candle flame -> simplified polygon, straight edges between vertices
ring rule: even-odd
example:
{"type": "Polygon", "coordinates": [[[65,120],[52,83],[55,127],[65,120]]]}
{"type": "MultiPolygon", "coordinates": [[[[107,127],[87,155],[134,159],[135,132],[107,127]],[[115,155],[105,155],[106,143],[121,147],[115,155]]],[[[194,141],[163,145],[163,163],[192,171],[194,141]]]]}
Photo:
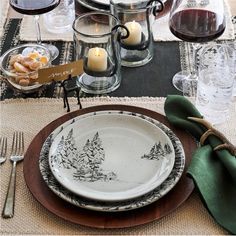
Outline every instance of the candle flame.
{"type": "Polygon", "coordinates": [[[100,56],[100,50],[97,46],[95,49],[95,56],[100,56]]]}

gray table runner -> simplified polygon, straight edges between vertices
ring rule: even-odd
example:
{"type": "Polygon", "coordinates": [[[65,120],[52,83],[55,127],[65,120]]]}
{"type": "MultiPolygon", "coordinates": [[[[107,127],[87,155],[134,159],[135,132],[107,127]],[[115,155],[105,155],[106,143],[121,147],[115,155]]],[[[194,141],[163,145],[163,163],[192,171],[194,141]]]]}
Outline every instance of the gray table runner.
{"type": "MultiPolygon", "coordinates": [[[[156,42],[154,45],[154,58],[150,63],[144,66],[136,68],[128,68],[122,67],[122,82],[120,87],[115,91],[109,94],[109,96],[120,97],[128,96],[133,97],[149,96],[154,97],[164,97],[168,94],[180,94],[173,86],[171,81],[174,74],[182,69],[186,69],[189,70],[192,62],[192,48],[189,43],[183,42],[156,42]]],[[[21,20],[17,19],[10,19],[6,24],[4,33],[0,45],[0,49],[1,55],[8,49],[22,43],[27,43],[23,41],[20,41],[19,32],[21,20]]],[[[7,86],[6,82],[0,80],[0,100],[3,100],[7,98],[24,97],[58,97],[59,91],[58,84],[52,84],[42,91],[38,93],[30,94],[26,95],[22,94],[14,93],[12,89],[7,86]]],[[[54,64],[63,64],[72,61],[74,56],[73,43],[71,42],[61,42],[52,42],[60,49],[60,55],[54,62],[54,64]]],[[[236,15],[231,19],[236,29],[236,15]]],[[[87,94],[81,93],[80,96],[83,97],[92,96],[87,94]]],[[[74,96],[74,94],[69,94],[70,96],[74,96]]],[[[75,79],[71,82],[75,83],[75,79]]]]}

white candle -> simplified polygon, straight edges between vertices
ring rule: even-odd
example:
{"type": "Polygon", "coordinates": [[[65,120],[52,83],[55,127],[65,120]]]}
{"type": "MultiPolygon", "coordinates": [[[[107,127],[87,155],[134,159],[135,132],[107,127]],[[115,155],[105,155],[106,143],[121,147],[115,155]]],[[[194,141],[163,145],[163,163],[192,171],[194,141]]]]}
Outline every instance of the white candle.
{"type": "Polygon", "coordinates": [[[91,71],[102,72],[107,70],[107,53],[105,49],[96,47],[94,48],[89,49],[88,53],[88,57],[87,66],[91,71]]]}
{"type": "Polygon", "coordinates": [[[123,40],[126,45],[135,45],[140,44],[142,37],[142,28],[140,24],[138,22],[132,21],[133,22],[129,22],[125,23],[125,26],[128,28],[129,32],[130,33],[128,38],[123,40]]]}

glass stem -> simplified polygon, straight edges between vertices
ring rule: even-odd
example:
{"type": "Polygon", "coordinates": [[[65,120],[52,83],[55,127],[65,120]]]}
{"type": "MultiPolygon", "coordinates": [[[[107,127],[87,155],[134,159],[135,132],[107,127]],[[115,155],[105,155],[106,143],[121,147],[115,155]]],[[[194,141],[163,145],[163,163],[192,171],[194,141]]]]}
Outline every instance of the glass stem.
{"type": "Polygon", "coordinates": [[[39,20],[39,15],[35,15],[34,17],[36,29],[37,43],[40,44],[41,44],[42,40],[41,39],[41,34],[39,20]]]}
{"type": "Polygon", "coordinates": [[[197,55],[198,51],[200,48],[200,44],[198,43],[191,43],[191,46],[193,50],[193,60],[191,66],[191,75],[192,79],[197,79],[198,75],[197,70],[198,72],[197,59],[197,55]]]}

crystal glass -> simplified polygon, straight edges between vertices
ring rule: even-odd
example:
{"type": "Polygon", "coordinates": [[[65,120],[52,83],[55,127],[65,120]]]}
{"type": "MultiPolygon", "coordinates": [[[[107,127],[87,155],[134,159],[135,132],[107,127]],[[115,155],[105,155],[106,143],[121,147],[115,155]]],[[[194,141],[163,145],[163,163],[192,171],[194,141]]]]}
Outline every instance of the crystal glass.
{"type": "Polygon", "coordinates": [[[62,34],[68,32],[72,32],[72,25],[75,18],[75,7],[74,0],[60,0],[60,4],[53,10],[45,14],[43,14],[43,21],[45,26],[49,32],[62,34]]]}
{"type": "Polygon", "coordinates": [[[75,20],[73,25],[74,33],[75,55],[75,60],[83,59],[84,63],[84,73],[78,77],[77,82],[78,85],[84,92],[94,94],[102,94],[111,92],[118,88],[121,82],[120,63],[121,60],[120,55],[120,41],[126,36],[121,34],[122,31],[118,28],[123,28],[119,23],[116,17],[108,13],[91,12],[82,15],[75,20]]]}
{"type": "MultiPolygon", "coordinates": [[[[12,8],[18,12],[22,14],[29,15],[34,15],[35,24],[36,26],[37,42],[38,44],[42,44],[39,20],[39,15],[42,14],[46,13],[52,10],[57,7],[60,2],[60,0],[39,0],[41,1],[33,0],[10,0],[9,2],[12,8]]],[[[58,57],[59,53],[58,49],[53,45],[49,44],[43,44],[43,45],[49,49],[53,60],[58,57]]]]}
{"type": "MultiPolygon", "coordinates": [[[[222,0],[174,0],[170,13],[169,20],[169,27],[171,31],[175,36],[184,41],[195,43],[202,43],[211,41],[217,38],[222,35],[226,27],[224,11],[224,4],[222,0]]],[[[197,79],[197,75],[195,66],[195,54],[196,50],[193,44],[194,50],[194,57],[191,74],[182,71],[176,74],[173,78],[173,84],[178,90],[182,91],[184,86],[184,89],[190,91],[189,95],[194,96],[196,91],[197,79]]]]}
{"type": "MultiPolygon", "coordinates": [[[[234,76],[234,84],[233,95],[236,99],[236,56],[235,55],[234,60],[232,64],[232,66],[231,64],[233,70],[234,76]]],[[[234,53],[236,55],[236,43],[235,41],[229,41],[231,42],[227,42],[227,46],[231,48],[234,53]]],[[[232,54],[231,55],[232,57],[232,54]]]]}
{"type": "Polygon", "coordinates": [[[216,44],[214,45],[209,45],[203,48],[201,52],[200,57],[199,73],[197,91],[196,102],[196,106],[204,117],[209,121],[214,124],[225,122],[229,118],[232,99],[233,86],[234,82],[235,72],[235,53],[234,49],[225,45],[216,44]]]}
{"type": "Polygon", "coordinates": [[[139,0],[126,0],[128,1],[120,0],[110,0],[110,5],[111,13],[118,18],[122,25],[126,26],[129,32],[129,37],[121,42],[121,65],[129,67],[135,67],[144,65],[148,63],[153,57],[153,46],[152,25],[154,21],[157,14],[163,10],[163,5],[162,1],[158,0],[157,1],[153,0],[149,1],[139,0]]]}

